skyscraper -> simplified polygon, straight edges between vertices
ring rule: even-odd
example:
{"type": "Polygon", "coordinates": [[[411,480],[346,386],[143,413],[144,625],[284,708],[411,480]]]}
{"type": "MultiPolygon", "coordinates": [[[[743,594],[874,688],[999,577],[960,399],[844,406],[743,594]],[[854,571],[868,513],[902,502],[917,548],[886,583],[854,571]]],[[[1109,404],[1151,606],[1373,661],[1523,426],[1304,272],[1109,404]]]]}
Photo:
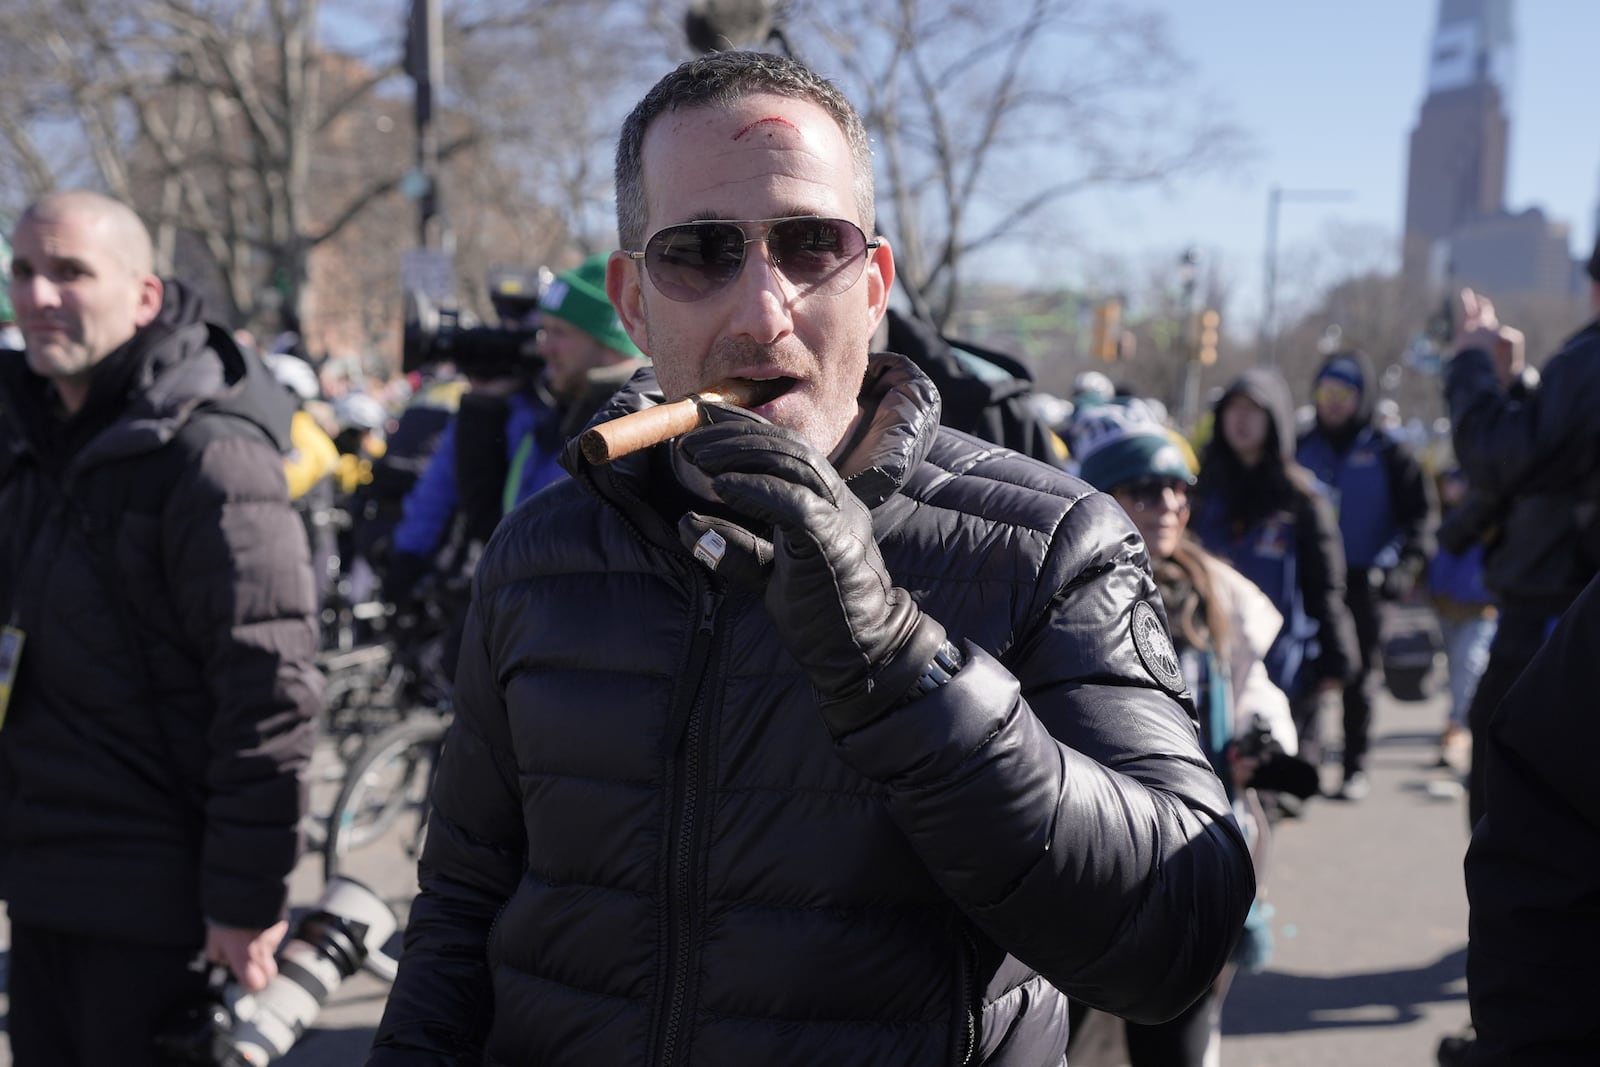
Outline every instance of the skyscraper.
{"type": "Polygon", "coordinates": [[[1449,253],[1439,247],[1460,227],[1504,211],[1511,85],[1514,60],[1511,0],[1440,0],[1438,24],[1431,45],[1426,97],[1410,139],[1403,259],[1407,277],[1423,278],[1440,273],[1439,257],[1449,253]]]}

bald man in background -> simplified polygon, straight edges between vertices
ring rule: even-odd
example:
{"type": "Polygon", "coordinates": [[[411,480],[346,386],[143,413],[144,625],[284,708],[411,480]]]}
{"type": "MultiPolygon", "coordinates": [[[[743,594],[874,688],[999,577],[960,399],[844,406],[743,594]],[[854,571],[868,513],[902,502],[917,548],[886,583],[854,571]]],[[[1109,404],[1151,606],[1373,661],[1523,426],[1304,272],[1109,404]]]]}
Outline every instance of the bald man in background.
{"type": "Polygon", "coordinates": [[[261,989],[275,972],[274,952],[286,929],[286,880],[298,857],[303,770],[310,757],[319,698],[312,572],[303,528],[289,505],[282,464],[294,402],[222,327],[206,322],[196,294],[154,275],[151,238],[133,210],[98,193],[50,194],[25,210],[13,234],[12,295],[25,345],[24,358],[0,358],[0,671],[0,886],[11,920],[9,1035],[16,1067],[161,1064],[156,1035],[204,1000],[206,976],[199,959],[226,966],[247,989],[261,989]]]}

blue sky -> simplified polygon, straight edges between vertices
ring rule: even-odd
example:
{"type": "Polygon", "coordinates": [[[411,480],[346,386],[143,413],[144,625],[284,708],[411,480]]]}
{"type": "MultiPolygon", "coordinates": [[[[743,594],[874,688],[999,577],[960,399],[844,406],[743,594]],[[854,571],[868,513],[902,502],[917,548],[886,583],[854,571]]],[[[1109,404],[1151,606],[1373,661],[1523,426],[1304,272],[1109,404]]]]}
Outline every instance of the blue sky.
{"type": "MultiPolygon", "coordinates": [[[[1195,67],[1198,81],[1229,106],[1233,120],[1254,138],[1256,158],[1226,175],[1185,179],[1172,191],[1119,192],[1073,203],[1074,221],[1084,244],[1131,254],[1165,255],[1192,242],[1234,283],[1234,312],[1252,322],[1260,311],[1269,188],[1349,190],[1349,198],[1336,203],[1284,202],[1279,217],[1279,269],[1341,228],[1372,228],[1398,236],[1403,214],[1407,140],[1424,96],[1427,60],[1438,0],[1339,0],[1335,2],[1272,0],[1137,0],[1141,6],[1167,12],[1173,39],[1195,67]]],[[[1570,223],[1574,255],[1592,248],[1600,189],[1600,116],[1592,102],[1595,44],[1600,41],[1600,3],[1595,0],[1519,0],[1514,9],[1516,40],[1507,200],[1512,211],[1538,205],[1554,220],[1570,223]]]]}

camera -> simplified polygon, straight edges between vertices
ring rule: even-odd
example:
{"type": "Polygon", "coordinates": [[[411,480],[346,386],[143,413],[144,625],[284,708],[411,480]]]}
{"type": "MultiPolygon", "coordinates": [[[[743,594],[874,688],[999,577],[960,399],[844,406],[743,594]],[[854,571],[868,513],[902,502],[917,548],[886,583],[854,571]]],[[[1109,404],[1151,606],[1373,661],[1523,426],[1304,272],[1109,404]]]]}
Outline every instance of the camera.
{"type": "Polygon", "coordinates": [[[1252,717],[1249,728],[1236,739],[1237,754],[1243,758],[1254,758],[1264,763],[1283,753],[1281,743],[1273,736],[1270,725],[1263,715],[1257,714],[1252,717]]]}
{"type": "Polygon", "coordinates": [[[405,295],[402,372],[408,373],[428,364],[450,360],[466,375],[483,378],[505,377],[538,364],[539,300],[554,277],[546,267],[528,268],[497,266],[489,271],[488,284],[490,299],[502,325],[482,326],[469,311],[438,306],[424,292],[413,290],[405,295]]]}
{"type": "Polygon", "coordinates": [[[213,981],[204,1002],[192,1006],[156,1039],[157,1049],[169,1062],[217,1067],[261,1067],[286,1054],[315,1019],[323,1004],[344,980],[360,969],[370,954],[383,946],[397,928],[396,916],[379,895],[353,879],[340,877],[330,880],[318,901],[300,920],[277,954],[279,972],[260,993],[249,994],[227,978],[226,968],[213,968],[213,981]]]}
{"type": "Polygon", "coordinates": [[[1262,715],[1255,714],[1248,728],[1233,741],[1237,757],[1256,759],[1257,767],[1248,787],[1285,793],[1304,799],[1317,795],[1320,790],[1320,776],[1316,766],[1303,758],[1286,753],[1281,743],[1273,736],[1270,725],[1262,715]]]}

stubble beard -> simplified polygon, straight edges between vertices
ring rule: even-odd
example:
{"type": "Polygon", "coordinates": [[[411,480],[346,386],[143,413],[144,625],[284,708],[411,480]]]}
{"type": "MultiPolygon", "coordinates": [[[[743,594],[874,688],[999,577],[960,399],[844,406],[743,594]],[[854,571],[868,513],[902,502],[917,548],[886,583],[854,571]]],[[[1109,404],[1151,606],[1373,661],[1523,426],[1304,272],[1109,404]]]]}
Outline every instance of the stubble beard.
{"type": "MultiPolygon", "coordinates": [[[[845,435],[857,413],[861,380],[845,383],[836,376],[825,376],[826,359],[791,338],[788,344],[768,345],[728,337],[714,343],[702,366],[700,381],[675,380],[661,382],[670,398],[708,389],[742,369],[765,367],[803,377],[802,387],[807,402],[803,408],[786,410],[774,424],[794,432],[824,453],[830,453],[845,435]]],[[[651,352],[659,367],[663,350],[650,335],[651,352]]],[[[668,360],[672,360],[671,345],[667,345],[668,360]]]]}

